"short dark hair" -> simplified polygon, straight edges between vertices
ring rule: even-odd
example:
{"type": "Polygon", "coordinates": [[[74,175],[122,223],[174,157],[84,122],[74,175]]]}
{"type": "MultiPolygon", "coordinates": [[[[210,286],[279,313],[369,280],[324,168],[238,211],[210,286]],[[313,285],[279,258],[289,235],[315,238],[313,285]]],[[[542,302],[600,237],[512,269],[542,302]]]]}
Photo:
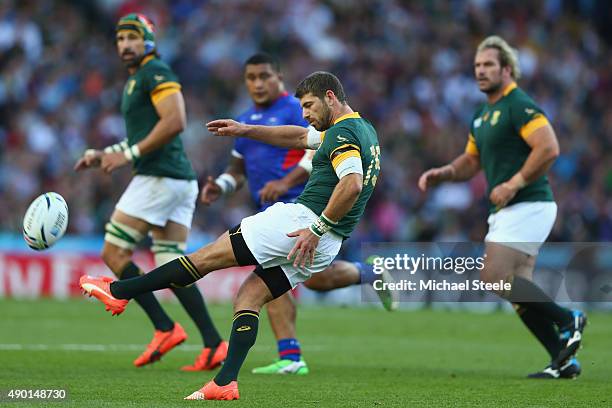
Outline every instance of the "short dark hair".
{"type": "Polygon", "coordinates": [[[264,52],[258,52],[247,59],[244,65],[245,69],[247,65],[270,64],[272,68],[275,72],[280,73],[280,63],[278,59],[272,55],[264,52]]]}
{"type": "Polygon", "coordinates": [[[325,96],[327,90],[331,90],[340,102],[344,104],[346,103],[346,96],[342,85],[339,79],[331,73],[323,71],[318,71],[309,75],[300,82],[296,90],[295,95],[297,98],[301,98],[309,93],[321,99],[325,96]]]}

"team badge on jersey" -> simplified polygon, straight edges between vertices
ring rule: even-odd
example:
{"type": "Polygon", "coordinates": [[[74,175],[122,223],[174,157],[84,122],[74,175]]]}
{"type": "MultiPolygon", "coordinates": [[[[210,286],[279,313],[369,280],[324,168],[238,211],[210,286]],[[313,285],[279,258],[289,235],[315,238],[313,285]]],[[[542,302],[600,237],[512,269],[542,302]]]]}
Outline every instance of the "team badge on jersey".
{"type": "Polygon", "coordinates": [[[481,126],[482,122],[482,118],[478,117],[480,118],[475,119],[473,123],[473,125],[475,128],[479,128],[481,126]]]}
{"type": "Polygon", "coordinates": [[[133,91],[136,84],[136,80],[132,79],[127,84],[127,94],[130,95],[131,95],[133,91]]]}
{"type": "Polygon", "coordinates": [[[491,126],[495,126],[497,123],[501,114],[502,113],[498,110],[496,110],[495,112],[494,110],[491,120],[491,126]]]}
{"type": "Polygon", "coordinates": [[[158,82],[162,81],[164,78],[164,76],[162,75],[154,75],[154,79],[158,82]]]}

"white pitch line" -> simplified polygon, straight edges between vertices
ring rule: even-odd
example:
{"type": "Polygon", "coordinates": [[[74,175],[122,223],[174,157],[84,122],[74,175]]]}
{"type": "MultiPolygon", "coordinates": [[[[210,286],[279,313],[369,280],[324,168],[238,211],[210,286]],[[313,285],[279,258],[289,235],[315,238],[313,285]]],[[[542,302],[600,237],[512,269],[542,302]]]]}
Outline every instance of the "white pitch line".
{"type": "MultiPolygon", "coordinates": [[[[71,351],[94,352],[115,352],[140,351],[147,345],[141,344],[20,344],[12,343],[4,344],[0,343],[0,351],[71,351]]],[[[196,352],[201,350],[203,346],[193,345],[181,345],[175,349],[183,352],[196,352]]],[[[273,350],[273,346],[256,346],[252,348],[256,351],[268,351],[273,350]]],[[[322,351],[327,347],[309,345],[306,351],[322,351]]]]}

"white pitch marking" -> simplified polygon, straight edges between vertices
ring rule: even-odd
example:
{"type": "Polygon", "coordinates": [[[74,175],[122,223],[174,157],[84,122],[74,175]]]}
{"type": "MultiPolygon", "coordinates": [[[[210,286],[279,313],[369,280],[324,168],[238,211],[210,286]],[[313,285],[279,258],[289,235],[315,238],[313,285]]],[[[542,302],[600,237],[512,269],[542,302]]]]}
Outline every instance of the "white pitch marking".
{"type": "MultiPolygon", "coordinates": [[[[95,352],[115,352],[140,351],[147,345],[143,344],[24,344],[10,343],[4,344],[0,343],[0,351],[72,351],[95,352]]],[[[201,350],[203,346],[195,345],[182,345],[174,349],[183,352],[196,352],[201,350]]],[[[307,352],[315,351],[314,352],[325,350],[328,347],[308,345],[307,352]]],[[[269,351],[275,348],[271,346],[256,346],[252,348],[256,351],[269,351]]]]}

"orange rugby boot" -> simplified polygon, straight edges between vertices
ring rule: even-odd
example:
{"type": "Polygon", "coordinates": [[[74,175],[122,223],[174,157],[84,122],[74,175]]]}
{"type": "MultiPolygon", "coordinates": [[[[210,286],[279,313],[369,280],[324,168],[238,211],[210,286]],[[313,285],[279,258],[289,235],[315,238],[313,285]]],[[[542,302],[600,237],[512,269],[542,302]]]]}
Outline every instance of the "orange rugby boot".
{"type": "Polygon", "coordinates": [[[173,329],[165,332],[157,330],[155,331],[153,339],[148,345],[143,353],[133,362],[136,367],[141,367],[145,365],[150,364],[161,359],[161,357],[177,346],[182,343],[187,339],[187,335],[181,325],[175,322],[173,329]]]}
{"type": "Polygon", "coordinates": [[[88,294],[90,297],[94,297],[106,305],[106,311],[110,311],[114,315],[119,315],[125,310],[128,300],[115,298],[111,293],[110,288],[110,284],[115,280],[107,276],[94,277],[87,275],[82,275],[79,281],[79,285],[84,294],[88,294]]]}
{"type": "Polygon", "coordinates": [[[203,371],[212,370],[221,365],[227,356],[228,344],[226,341],[221,341],[217,347],[213,348],[203,348],[200,354],[192,365],[187,365],[182,367],[181,370],[186,371],[203,371]]]}
{"type": "Polygon", "coordinates": [[[214,380],[211,380],[199,390],[194,392],[183,399],[188,400],[235,400],[239,399],[239,395],[237,382],[233,381],[224,386],[220,386],[215,383],[214,380]]]}

